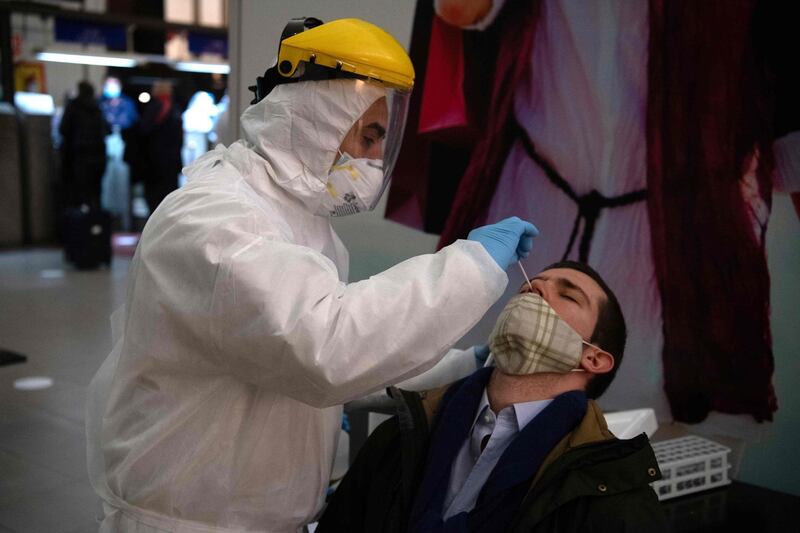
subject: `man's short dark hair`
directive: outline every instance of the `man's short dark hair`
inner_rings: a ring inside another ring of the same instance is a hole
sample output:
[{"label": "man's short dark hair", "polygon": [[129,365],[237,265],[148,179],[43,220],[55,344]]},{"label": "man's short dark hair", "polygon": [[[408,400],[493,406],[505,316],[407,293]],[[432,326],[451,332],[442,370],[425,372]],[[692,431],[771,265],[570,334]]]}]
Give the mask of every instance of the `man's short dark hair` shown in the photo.
[{"label": "man's short dark hair", "polygon": [[611,354],[614,358],[614,366],[610,372],[596,375],[588,384],[585,392],[589,398],[596,399],[604,393],[613,380],[622,362],[627,335],[625,320],[618,301],[614,293],[597,272],[587,264],[575,261],[565,260],[553,264],[542,270],[561,268],[571,269],[584,273],[596,282],[601,288],[605,294],[606,300],[599,303],[597,323],[589,341]]}]

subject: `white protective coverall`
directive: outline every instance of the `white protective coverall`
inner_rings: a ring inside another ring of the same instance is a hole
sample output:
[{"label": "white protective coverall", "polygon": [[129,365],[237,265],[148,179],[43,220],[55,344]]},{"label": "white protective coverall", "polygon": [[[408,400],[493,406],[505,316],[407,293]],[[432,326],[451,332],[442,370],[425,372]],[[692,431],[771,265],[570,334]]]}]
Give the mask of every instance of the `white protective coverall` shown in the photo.
[{"label": "white protective coverall", "polygon": [[106,512],[101,531],[151,532],[296,531],[315,518],[321,507],[328,484],[342,415],[340,404],[418,374],[434,365],[503,293],[508,277],[479,243],[461,240],[437,253],[412,258],[368,280],[347,284],[348,254],[326,217],[313,215],[340,142],[354,121],[382,94],[375,88],[354,95],[351,79],[281,85],[241,116],[246,139],[225,148],[220,146],[184,170],[189,183],[167,197],[148,222],[130,269],[126,305],[112,316],[113,349],[89,386],[87,429],[90,477]]}]

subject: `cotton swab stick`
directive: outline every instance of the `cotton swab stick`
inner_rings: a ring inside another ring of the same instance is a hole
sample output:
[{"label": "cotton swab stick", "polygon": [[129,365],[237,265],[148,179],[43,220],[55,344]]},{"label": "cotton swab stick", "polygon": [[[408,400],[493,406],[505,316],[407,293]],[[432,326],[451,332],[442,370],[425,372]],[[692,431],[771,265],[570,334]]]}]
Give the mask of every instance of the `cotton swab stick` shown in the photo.
[{"label": "cotton swab stick", "polygon": [[533,287],[527,274],[521,262],[522,261],[518,261],[518,264],[523,275],[525,280],[526,280],[532,292],[535,292]]}]

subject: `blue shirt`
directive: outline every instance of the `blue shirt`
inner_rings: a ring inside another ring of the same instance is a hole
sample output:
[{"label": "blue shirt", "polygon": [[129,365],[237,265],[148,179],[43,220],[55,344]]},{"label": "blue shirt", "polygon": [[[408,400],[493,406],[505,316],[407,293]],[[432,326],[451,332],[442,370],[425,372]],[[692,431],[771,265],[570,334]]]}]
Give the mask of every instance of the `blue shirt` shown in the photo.
[{"label": "blue shirt", "polygon": [[[469,436],[462,445],[455,460],[451,471],[447,494],[444,501],[443,520],[462,512],[467,512],[473,509],[482,488],[503,453],[519,432],[523,428],[551,403],[551,399],[519,403],[508,406],[495,415],[489,405],[487,394],[485,388],[473,422]],[[482,453],[480,444],[486,436],[490,436]]]}]

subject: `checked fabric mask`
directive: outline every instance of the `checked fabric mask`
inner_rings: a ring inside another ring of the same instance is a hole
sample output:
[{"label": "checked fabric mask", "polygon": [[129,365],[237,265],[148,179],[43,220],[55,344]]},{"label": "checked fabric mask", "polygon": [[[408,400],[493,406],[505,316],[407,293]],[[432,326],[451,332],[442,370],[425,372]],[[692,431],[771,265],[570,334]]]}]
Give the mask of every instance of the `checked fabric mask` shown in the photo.
[{"label": "checked fabric mask", "polygon": [[514,296],[508,303],[500,315],[491,334],[489,346],[497,367],[506,374],[521,375],[545,372],[567,373],[578,367],[583,353],[583,344],[591,345],[582,339],[580,335],[564,321],[557,314],[544,298],[534,293],[525,293]]}]

